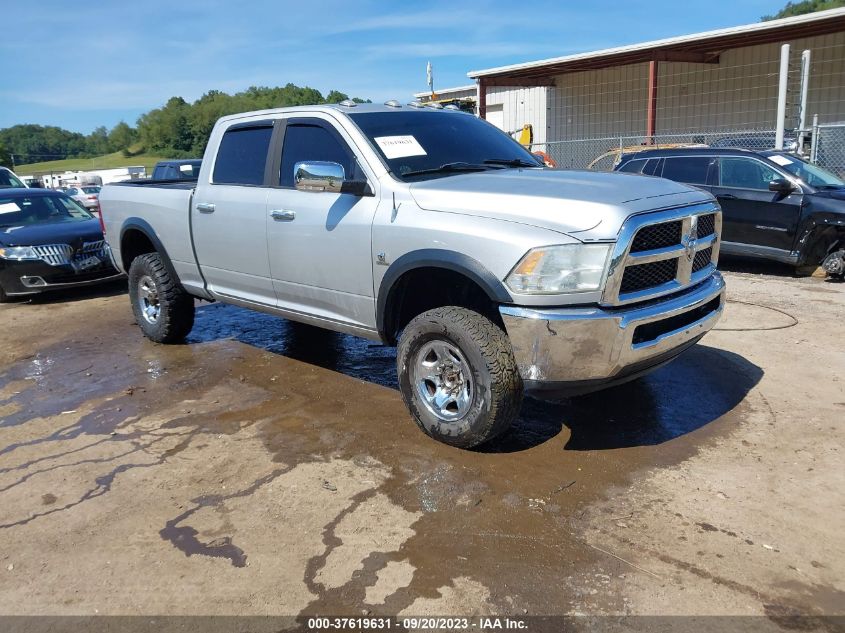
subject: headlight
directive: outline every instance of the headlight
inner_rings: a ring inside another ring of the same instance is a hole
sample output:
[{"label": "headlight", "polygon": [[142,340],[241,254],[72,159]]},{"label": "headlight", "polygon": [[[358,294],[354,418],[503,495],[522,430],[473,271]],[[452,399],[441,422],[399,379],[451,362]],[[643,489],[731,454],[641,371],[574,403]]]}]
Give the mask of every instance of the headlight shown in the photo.
[{"label": "headlight", "polygon": [[528,294],[556,294],[599,290],[603,282],[608,258],[612,244],[572,244],[546,247],[533,249],[527,253],[507,277],[506,283],[510,289],[517,293]]},{"label": "headlight", "polygon": [[26,246],[18,246],[14,247],[0,247],[0,258],[12,260],[37,260],[42,258],[34,252],[33,247]]}]

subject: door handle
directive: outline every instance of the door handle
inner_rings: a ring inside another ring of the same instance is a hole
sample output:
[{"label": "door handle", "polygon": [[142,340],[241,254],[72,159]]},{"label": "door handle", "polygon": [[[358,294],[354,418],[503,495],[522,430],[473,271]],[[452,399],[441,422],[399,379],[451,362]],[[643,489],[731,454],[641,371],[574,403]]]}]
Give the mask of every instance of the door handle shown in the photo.
[{"label": "door handle", "polygon": [[271,211],[270,215],[274,220],[279,221],[291,221],[295,219],[296,215],[295,211],[289,210],[276,209]]},{"label": "door handle", "polygon": [[715,196],[718,199],[733,200],[737,199],[736,195],[730,194],[720,194]]},{"label": "door handle", "polygon": [[196,208],[198,212],[203,213],[213,213],[215,210],[215,205],[212,203],[197,203]]}]

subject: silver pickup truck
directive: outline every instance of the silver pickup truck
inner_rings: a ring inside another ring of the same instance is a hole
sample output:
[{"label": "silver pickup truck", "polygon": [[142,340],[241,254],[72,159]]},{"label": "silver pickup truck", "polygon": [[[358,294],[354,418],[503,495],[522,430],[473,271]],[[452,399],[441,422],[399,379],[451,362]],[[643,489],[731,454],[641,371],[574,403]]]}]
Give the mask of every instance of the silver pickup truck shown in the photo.
[{"label": "silver pickup truck", "polygon": [[630,380],[666,363],[699,340],[717,322],[724,304],[724,282],[716,270],[721,228],[721,211],[710,194],[668,180],[636,175],[545,169],[528,151],[489,123],[463,112],[387,102],[384,106],[345,104],[269,110],[223,117],[213,129],[196,183],[134,181],[105,186],[99,200],[115,266],[129,274],[130,298],[136,321],[146,336],[162,344],[183,339],[193,327],[195,298],[230,303],[397,346],[399,390],[417,424],[428,435],[455,446],[472,447],[503,433],[518,414],[524,390],[556,396],[583,393]]}]

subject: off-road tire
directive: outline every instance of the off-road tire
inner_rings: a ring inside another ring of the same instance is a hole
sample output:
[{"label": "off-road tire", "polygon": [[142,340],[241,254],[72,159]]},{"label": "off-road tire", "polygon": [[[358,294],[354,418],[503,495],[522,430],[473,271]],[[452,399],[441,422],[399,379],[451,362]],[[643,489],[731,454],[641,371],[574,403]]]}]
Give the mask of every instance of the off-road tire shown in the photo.
[{"label": "off-road tire", "polygon": [[[433,438],[450,445],[462,448],[471,448],[492,440],[506,431],[518,415],[523,397],[523,386],[509,339],[500,327],[481,314],[462,307],[448,306],[427,311],[414,318],[405,328],[399,341],[397,353],[397,369],[401,394],[416,423],[422,431]],[[433,341],[444,341],[458,349],[469,367],[474,387],[470,393],[471,403],[463,416],[452,421],[444,421],[428,409],[413,381],[412,366],[425,345]]]},{"label": "off-road tire", "polygon": [[[159,253],[148,253],[134,259],[129,269],[128,282],[130,299],[135,320],[145,335],[150,339],[158,343],[170,343],[181,342],[192,329],[195,315],[194,300],[168,271]],[[155,322],[151,322],[142,312],[142,307],[140,283],[146,278],[151,280],[157,294],[159,312]]]}]

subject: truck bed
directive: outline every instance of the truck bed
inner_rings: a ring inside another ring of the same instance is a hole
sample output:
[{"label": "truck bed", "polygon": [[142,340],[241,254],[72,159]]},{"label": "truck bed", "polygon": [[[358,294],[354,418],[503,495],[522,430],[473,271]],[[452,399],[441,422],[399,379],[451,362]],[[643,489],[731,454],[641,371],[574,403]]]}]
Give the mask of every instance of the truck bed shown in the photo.
[{"label": "truck bed", "polygon": [[190,208],[195,182],[187,181],[158,181],[149,180],[115,183],[104,186],[100,194],[101,215],[106,229],[106,237],[113,252],[116,263],[120,269],[126,268],[120,252],[128,240],[135,239],[130,232],[134,226],[153,234],[169,257],[175,269],[186,285],[193,283],[202,284],[192,246]]}]

